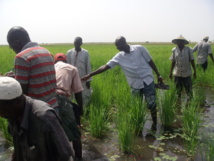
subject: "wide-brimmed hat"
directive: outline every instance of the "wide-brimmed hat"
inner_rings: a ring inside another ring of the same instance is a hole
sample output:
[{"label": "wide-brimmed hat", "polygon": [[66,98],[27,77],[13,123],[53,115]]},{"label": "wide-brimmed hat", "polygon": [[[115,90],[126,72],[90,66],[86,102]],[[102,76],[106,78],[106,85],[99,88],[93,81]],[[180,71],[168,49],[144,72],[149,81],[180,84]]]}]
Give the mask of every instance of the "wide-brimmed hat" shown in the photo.
[{"label": "wide-brimmed hat", "polygon": [[57,53],[54,57],[54,61],[56,62],[57,61],[66,61],[66,57],[65,54],[61,53]]},{"label": "wide-brimmed hat", "polygon": [[173,43],[176,44],[178,43],[176,42],[181,40],[184,41],[184,44],[189,44],[189,40],[188,42],[181,34],[180,36],[172,40]]},{"label": "wide-brimmed hat", "polygon": [[16,79],[9,77],[2,76],[1,78],[0,76],[0,100],[11,100],[16,98],[22,95],[22,89],[20,84]]},{"label": "wide-brimmed hat", "polygon": [[206,36],[202,39],[204,40],[208,40],[209,38],[209,36]]}]

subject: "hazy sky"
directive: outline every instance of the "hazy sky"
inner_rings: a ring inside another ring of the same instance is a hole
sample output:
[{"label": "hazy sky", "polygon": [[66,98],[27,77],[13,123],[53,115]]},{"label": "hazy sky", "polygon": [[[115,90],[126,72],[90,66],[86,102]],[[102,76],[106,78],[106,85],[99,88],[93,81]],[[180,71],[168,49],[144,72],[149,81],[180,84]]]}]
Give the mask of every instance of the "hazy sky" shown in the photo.
[{"label": "hazy sky", "polygon": [[119,36],[125,36],[128,42],[143,42],[147,41],[152,42],[168,42],[182,34],[187,40],[195,41],[199,41],[206,35],[210,36],[210,40],[214,41],[214,0],[0,0],[0,44],[7,44],[6,38],[8,30],[14,26],[22,26],[28,31],[32,41],[35,41],[39,43],[73,43],[74,38],[77,36],[81,36],[84,42],[113,42]]}]

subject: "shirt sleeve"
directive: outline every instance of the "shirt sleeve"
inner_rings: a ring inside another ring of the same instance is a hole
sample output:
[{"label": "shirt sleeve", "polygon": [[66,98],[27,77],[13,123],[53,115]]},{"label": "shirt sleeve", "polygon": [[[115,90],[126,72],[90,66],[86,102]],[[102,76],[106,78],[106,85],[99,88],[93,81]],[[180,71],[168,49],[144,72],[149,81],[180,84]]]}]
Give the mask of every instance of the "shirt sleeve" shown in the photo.
[{"label": "shirt sleeve", "polygon": [[72,72],[74,72],[73,75],[73,79],[71,84],[71,88],[72,92],[76,93],[80,92],[84,90],[82,86],[78,71],[75,67],[75,70]]},{"label": "shirt sleeve", "polygon": [[[90,56],[87,50],[86,52],[86,74],[87,74],[91,73],[91,69]],[[88,82],[92,80],[93,79],[91,78],[86,81]]]},{"label": "shirt sleeve", "polygon": [[108,61],[106,65],[110,66],[112,68],[119,64],[119,53],[115,55],[112,59]]},{"label": "shirt sleeve", "polygon": [[66,59],[67,63],[71,64],[71,50],[69,50],[66,54]]},{"label": "shirt sleeve", "polygon": [[208,54],[212,54],[212,48],[210,44],[209,43],[208,50]]},{"label": "shirt sleeve", "polygon": [[147,49],[142,46],[140,47],[141,53],[147,62],[150,62],[152,58]]},{"label": "shirt sleeve", "polygon": [[189,46],[189,54],[190,58],[189,56],[190,61],[194,60],[193,51]]},{"label": "shirt sleeve", "polygon": [[15,79],[21,83],[22,84],[28,84],[28,80],[30,75],[30,66],[29,62],[27,62],[24,58],[20,57],[17,57],[16,55],[15,60]]},{"label": "shirt sleeve", "polygon": [[172,51],[172,53],[169,59],[170,60],[174,62],[175,60],[175,53],[174,55],[175,51],[175,48],[173,48]]},{"label": "shirt sleeve", "polygon": [[58,158],[59,161],[68,161],[70,157],[73,153],[72,152],[71,146],[67,137],[62,127],[59,122],[59,120],[56,115],[52,110],[50,110],[46,112],[46,120],[45,118],[46,124],[46,131],[47,129],[46,137],[47,143],[49,146],[48,148],[52,149],[56,149],[54,150],[57,154]]},{"label": "shirt sleeve", "polygon": [[196,44],[193,48],[192,50],[194,51],[192,52],[196,52],[198,48],[198,44]]}]

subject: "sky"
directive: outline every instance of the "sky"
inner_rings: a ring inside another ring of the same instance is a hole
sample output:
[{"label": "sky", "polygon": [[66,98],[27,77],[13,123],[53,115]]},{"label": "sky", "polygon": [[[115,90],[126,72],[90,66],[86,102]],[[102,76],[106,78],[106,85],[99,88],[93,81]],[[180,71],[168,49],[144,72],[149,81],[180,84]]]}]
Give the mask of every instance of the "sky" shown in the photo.
[{"label": "sky", "polygon": [[114,42],[118,36],[124,36],[128,42],[171,42],[171,40],[181,35],[193,42],[198,42],[205,36],[210,36],[210,41],[214,41],[214,0],[0,0],[0,44],[7,44],[7,34],[10,28],[14,26],[23,26],[28,32],[32,41],[40,43],[73,43],[75,37],[79,36],[83,38],[83,42]]}]

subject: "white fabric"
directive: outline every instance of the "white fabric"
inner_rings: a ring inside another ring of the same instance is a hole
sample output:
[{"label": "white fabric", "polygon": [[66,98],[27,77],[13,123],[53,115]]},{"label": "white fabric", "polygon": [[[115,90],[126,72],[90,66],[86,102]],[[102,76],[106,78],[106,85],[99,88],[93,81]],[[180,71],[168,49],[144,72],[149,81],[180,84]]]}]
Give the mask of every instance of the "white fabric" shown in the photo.
[{"label": "white fabric", "polygon": [[182,51],[182,53],[178,47],[173,48],[172,50],[172,54],[170,58],[171,61],[175,62],[175,66],[173,71],[173,75],[179,77],[188,77],[192,75],[191,66],[191,61],[194,60],[194,59],[191,48],[185,46]]},{"label": "white fabric", "polygon": [[198,43],[194,46],[193,51],[194,52],[198,51],[196,52],[198,52],[197,57],[197,64],[202,64],[206,62],[204,61],[207,61],[208,54],[212,54],[212,50],[211,46],[208,42],[202,41]]},{"label": "white fabric", "polygon": [[143,46],[139,45],[130,45],[130,53],[126,53],[123,51],[120,52],[113,57],[113,58],[106,64],[112,68],[117,65],[120,65],[124,72],[126,76],[128,82],[131,88],[139,89],[144,88],[144,81],[148,86],[152,81],[153,83],[154,78],[152,73],[152,69],[149,64],[149,63],[151,60],[152,59],[149,53]]},{"label": "white fabric", "polygon": [[16,79],[9,77],[0,77],[0,100],[10,100],[18,97],[21,96],[22,92],[22,89],[20,84]]}]

